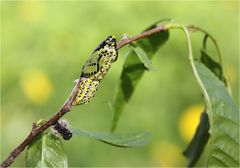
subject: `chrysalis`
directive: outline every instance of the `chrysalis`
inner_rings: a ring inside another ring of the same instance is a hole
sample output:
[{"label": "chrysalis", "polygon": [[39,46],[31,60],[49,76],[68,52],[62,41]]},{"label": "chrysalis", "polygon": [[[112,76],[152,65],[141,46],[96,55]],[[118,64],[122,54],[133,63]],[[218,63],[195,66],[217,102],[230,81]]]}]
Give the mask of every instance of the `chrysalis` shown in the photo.
[{"label": "chrysalis", "polygon": [[72,104],[75,105],[85,104],[90,101],[93,96],[94,98],[94,95],[100,82],[104,77],[107,73],[110,68],[112,63],[116,61],[118,57],[118,54],[116,40],[114,36],[109,36],[108,38],[98,45],[98,46],[93,52],[90,57],[85,64],[82,69],[82,72],[80,76],[80,82],[75,100]]}]

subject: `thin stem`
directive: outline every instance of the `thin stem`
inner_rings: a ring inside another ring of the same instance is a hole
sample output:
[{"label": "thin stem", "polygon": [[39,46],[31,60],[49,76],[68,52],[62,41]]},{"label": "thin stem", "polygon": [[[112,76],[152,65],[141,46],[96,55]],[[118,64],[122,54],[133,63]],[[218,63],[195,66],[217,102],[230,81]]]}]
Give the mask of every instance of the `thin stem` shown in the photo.
[{"label": "thin stem", "polygon": [[219,45],[218,44],[215,38],[205,30],[199,27],[192,25],[186,27],[191,30],[199,31],[205,34],[205,35],[203,43],[203,47],[206,48],[206,43],[208,38],[210,38],[213,43],[214,44],[218,54],[219,62],[222,68],[223,72],[222,78],[223,77],[227,78],[226,79],[226,82],[225,83],[227,88],[230,95],[232,94],[231,89],[231,87],[227,76],[224,68],[223,60]]},{"label": "thin stem", "polygon": [[[209,96],[202,82],[198,73],[195,65],[194,60],[192,49],[191,41],[189,33],[186,27],[184,27],[182,28],[186,36],[187,40],[189,55],[190,64],[191,64],[194,74],[203,92],[205,96],[206,102],[205,100],[207,107],[207,108],[210,112],[212,109],[210,108],[212,108],[210,104],[209,105],[210,100]],[[211,118],[210,119],[211,121]]]},{"label": "thin stem", "polygon": [[[200,87],[203,93],[205,100],[206,105],[209,112],[210,111],[211,113],[212,109],[212,106],[210,104],[210,98],[207,92],[206,88],[205,88],[203,83],[202,80],[201,80],[195,65],[194,60],[192,49],[192,46],[190,36],[187,28],[186,27],[182,27],[183,30],[186,36],[187,40],[189,56],[190,63],[194,74],[196,79],[197,80]],[[210,124],[211,126],[213,122],[211,115],[212,114],[208,112]]]},{"label": "thin stem", "polygon": [[203,32],[206,36],[207,34],[207,37],[209,37],[215,46],[218,54],[220,65],[223,67],[222,55],[221,54],[219,46],[215,38],[205,30],[199,27],[192,25],[188,26],[186,26],[190,29],[192,29]]},{"label": "thin stem", "polygon": [[126,45],[138,40],[151,35],[159,32],[166,31],[165,27],[164,25],[160,25],[154,28],[144,32],[131,38],[125,38],[121,39],[119,43],[117,45],[117,49],[119,49]]},{"label": "thin stem", "polygon": [[223,63],[222,54],[221,54],[219,46],[215,38],[205,30],[199,27],[193,25],[183,26],[179,25],[181,24],[170,23],[166,25],[165,26],[166,29],[178,28],[187,27],[188,30],[193,32],[198,31],[199,31],[205,34],[205,36],[203,42],[203,47],[206,48],[207,37],[208,38],[210,38],[215,46],[218,54],[219,60],[221,67],[223,67]]}]

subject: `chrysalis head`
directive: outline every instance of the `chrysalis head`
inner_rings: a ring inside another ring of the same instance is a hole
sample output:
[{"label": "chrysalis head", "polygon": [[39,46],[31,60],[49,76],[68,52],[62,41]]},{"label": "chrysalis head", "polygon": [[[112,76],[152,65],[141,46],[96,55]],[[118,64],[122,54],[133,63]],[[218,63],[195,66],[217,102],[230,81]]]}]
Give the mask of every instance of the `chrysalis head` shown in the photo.
[{"label": "chrysalis head", "polygon": [[116,49],[117,45],[115,36],[109,35],[111,36],[108,36],[105,40],[101,42],[93,52],[100,50],[102,48],[107,47]]},{"label": "chrysalis head", "polygon": [[116,40],[115,36],[109,36],[105,41],[107,46],[108,44],[109,48],[111,46],[116,48]]}]

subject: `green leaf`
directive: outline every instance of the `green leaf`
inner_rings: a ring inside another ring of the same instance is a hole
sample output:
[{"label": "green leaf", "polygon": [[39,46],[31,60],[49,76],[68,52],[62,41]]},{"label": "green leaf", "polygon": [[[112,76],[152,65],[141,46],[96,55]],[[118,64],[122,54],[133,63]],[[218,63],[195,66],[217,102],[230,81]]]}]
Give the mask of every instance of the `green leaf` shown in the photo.
[{"label": "green leaf", "polygon": [[208,68],[199,62],[195,62],[194,65],[197,72],[196,76],[203,92],[205,100],[207,107],[207,113],[209,117],[210,125],[210,150],[208,162],[208,166],[213,167],[239,167],[239,111],[236,105],[229,94],[224,85]]},{"label": "green leaf", "polygon": [[40,135],[28,146],[26,154],[26,167],[53,167],[68,167],[68,164],[67,157],[63,149],[62,144],[58,137],[54,136],[50,131],[45,131],[47,132]]},{"label": "green leaf", "polygon": [[[209,120],[205,110],[202,114],[201,119],[193,138],[192,139],[186,150],[182,153],[190,159],[189,161],[189,165],[187,166],[191,167],[194,166],[196,162],[199,158],[203,151],[206,144],[207,144],[209,137]],[[219,79],[220,80],[224,79],[221,65],[212,59],[207,53],[204,49],[201,49],[201,57],[200,61],[212,71]]]},{"label": "green leaf", "polygon": [[[152,59],[154,54],[155,54],[160,47],[166,42],[169,36],[169,33],[170,32],[167,31],[158,33],[152,35],[147,38],[142,39],[136,42],[134,45],[142,49],[137,49],[137,51],[142,50],[146,53],[147,56],[143,56],[142,60],[147,60],[142,62],[131,46],[128,53],[127,51],[127,53],[126,58],[120,78],[120,79],[115,97],[113,101],[113,117],[111,129],[112,133],[115,130],[120,116],[125,106],[133,94],[134,91],[142,76],[146,69],[145,66],[148,67],[150,66],[149,59]],[[145,62],[145,65],[142,63]],[[140,54],[141,56],[144,54]]]},{"label": "green leaf", "polygon": [[189,162],[188,167],[192,167],[194,166],[196,162],[199,158],[203,151],[205,146],[207,143],[210,136],[209,132],[209,120],[206,111],[204,111],[201,116],[200,122],[194,135],[194,136],[191,141],[187,148],[183,153],[183,154],[189,158]]},{"label": "green leaf", "polygon": [[169,18],[163,18],[165,19],[161,19],[157,21],[148,27],[143,31],[145,31],[155,28],[159,23],[166,22],[170,22],[174,20],[175,19]]},{"label": "green leaf", "polygon": [[[207,115],[205,111],[202,115],[200,122],[194,136],[186,150],[182,153],[190,159],[189,164],[188,166],[190,167],[194,165],[199,158],[203,151],[206,144],[207,144],[209,137],[209,132],[208,134],[209,128],[209,120]],[[227,86],[225,76],[224,78],[223,73],[221,65],[212,59],[207,53],[204,49],[201,49],[201,57],[200,61],[206,66],[221,80],[226,84]]]},{"label": "green leaf", "polygon": [[139,133],[105,133],[93,132],[85,131],[77,129],[73,128],[75,129],[71,129],[73,135],[82,136],[94,139],[117,147],[140,147],[145,145],[149,143],[151,135],[149,132]]},{"label": "green leaf", "polygon": [[134,45],[133,48],[133,49],[138,57],[145,67],[146,68],[149,70],[152,70],[153,69],[151,59],[150,61],[145,51],[139,47]]},{"label": "green leaf", "polygon": [[221,65],[212,59],[207,53],[204,49],[201,49],[201,59],[200,59],[202,63],[210,69],[221,81],[225,82],[224,76],[223,75],[223,71]]},{"label": "green leaf", "polygon": [[173,25],[183,30],[186,35],[189,53],[189,59],[195,76],[204,96],[205,101],[207,109],[207,113],[209,118],[210,128],[209,132],[210,134],[209,156],[207,161],[209,167],[239,167],[239,139],[239,116],[239,110],[226,89],[224,84],[203,64],[199,62],[194,61],[193,56],[192,47],[189,33],[186,27],[183,26]]}]

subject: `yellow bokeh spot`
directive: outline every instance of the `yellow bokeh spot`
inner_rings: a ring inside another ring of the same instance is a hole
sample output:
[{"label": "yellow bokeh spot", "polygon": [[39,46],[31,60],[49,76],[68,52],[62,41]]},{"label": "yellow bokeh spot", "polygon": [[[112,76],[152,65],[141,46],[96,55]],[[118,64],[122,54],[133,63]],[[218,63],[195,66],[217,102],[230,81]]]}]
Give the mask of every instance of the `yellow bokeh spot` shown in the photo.
[{"label": "yellow bokeh spot", "polygon": [[28,22],[37,22],[43,17],[44,13],[44,6],[43,2],[37,1],[22,1],[21,3],[20,1],[18,8],[18,12],[20,19],[21,19]]},{"label": "yellow bokeh spot", "polygon": [[167,142],[162,142],[153,146],[153,151],[152,149],[153,155],[153,160],[157,167],[172,167],[181,166],[185,165],[186,160],[182,154],[182,150],[175,144]]},{"label": "yellow bokeh spot", "polygon": [[200,104],[198,105],[191,106],[184,111],[180,119],[179,124],[179,130],[181,135],[184,140],[189,141],[190,141],[193,136],[198,125],[200,120],[201,113],[203,112],[204,108],[204,106]]},{"label": "yellow bokeh spot", "polygon": [[52,85],[48,78],[46,74],[39,70],[33,70],[23,73],[21,80],[21,86],[27,98],[33,102],[35,104],[40,105],[46,102],[51,95],[52,91]]}]

